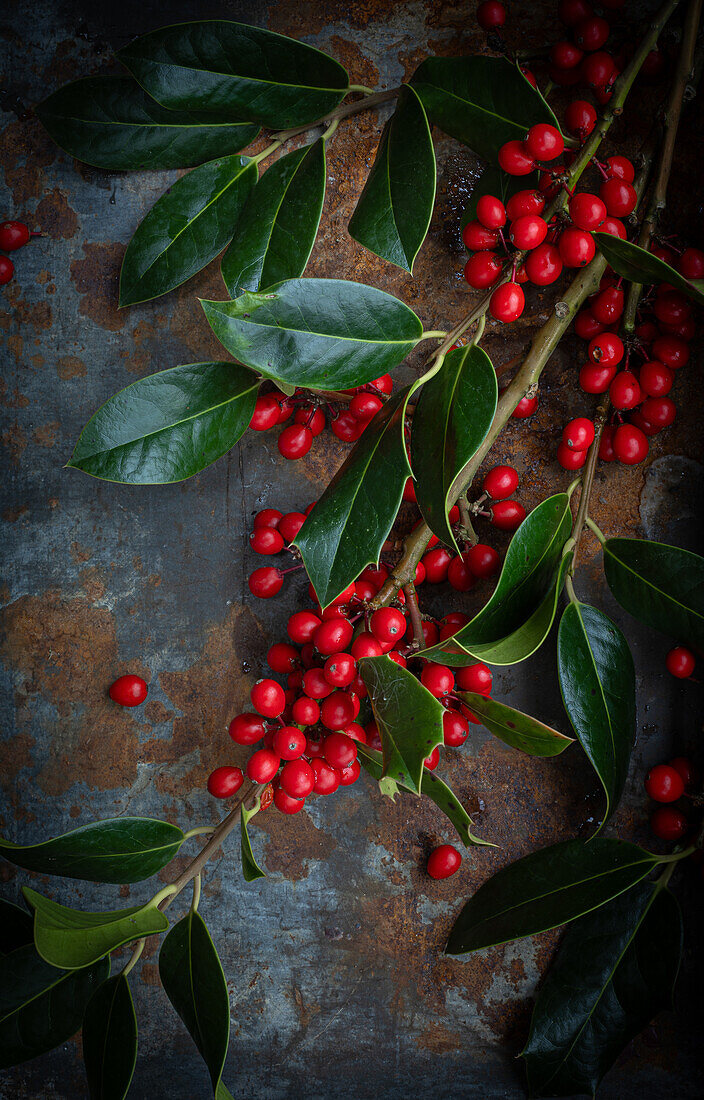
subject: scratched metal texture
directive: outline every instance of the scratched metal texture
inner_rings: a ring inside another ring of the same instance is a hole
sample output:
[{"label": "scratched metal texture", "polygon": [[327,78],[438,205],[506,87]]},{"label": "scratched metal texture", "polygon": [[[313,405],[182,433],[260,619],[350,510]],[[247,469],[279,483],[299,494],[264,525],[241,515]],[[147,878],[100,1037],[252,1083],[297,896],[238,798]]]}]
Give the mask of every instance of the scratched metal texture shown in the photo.
[{"label": "scratched metal texture", "polygon": [[[117,273],[125,246],[142,216],[177,173],[110,174],[78,165],[55,148],[31,114],[31,106],[63,82],[110,66],[110,50],[149,28],[197,16],[241,19],[301,38],[337,56],[358,83],[389,88],[410,75],[423,56],[485,49],[469,4],[437,0],[321,0],[189,3],[124,0],[119,4],[14,0],[4,6],[0,217],[20,216],[45,234],[15,256],[18,275],[1,296],[3,426],[2,827],[14,841],[28,842],[104,816],[127,813],[163,816],[186,827],[218,821],[220,811],[203,789],[210,768],[237,757],[224,730],[302,593],[294,579],[275,602],[256,601],[247,593],[246,574],[255,564],[246,544],[252,513],[264,506],[301,507],[313,500],[345,454],[344,446],[320,438],[304,463],[283,462],[272,434],[246,436],[227,458],[187,483],[153,489],[104,484],[63,468],[85,419],[114,391],[148,372],[219,355],[196,298],[225,296],[216,265],[165,299],[117,312]],[[242,883],[234,841],[207,871],[201,908],[221,955],[231,996],[232,1036],[225,1078],[235,1098],[518,1098],[525,1095],[518,1062],[537,982],[559,939],[555,933],[454,961],[440,954],[448,929],[464,898],[500,865],[538,846],[587,831],[600,802],[595,780],[577,748],[547,763],[520,756],[477,729],[462,751],[448,751],[442,769],[498,850],[469,852],[457,877],[435,884],[421,870],[430,845],[453,838],[447,822],[423,802],[382,800],[369,779],[329,800],[315,800],[295,819],[262,814],[252,844],[269,877],[253,886]],[[346,122],[330,144],[327,205],[309,274],[361,279],[391,290],[417,309],[427,328],[450,328],[469,301],[458,231],[459,211],[481,167],[470,153],[436,134],[439,166],[438,208],[413,279],[362,251],[345,232],[386,115],[371,113]],[[607,532],[641,534],[695,546],[702,505],[701,392],[693,365],[676,382],[681,414],[675,427],[655,440],[645,469],[607,468],[596,480],[594,516]],[[675,751],[700,755],[701,687],[672,682],[662,668],[668,643],[624,615],[605,590],[596,544],[586,538],[577,590],[613,615],[631,640],[638,672],[638,738],[627,789],[613,829],[649,844],[643,770]],[[663,1014],[626,1052],[600,1091],[603,1097],[701,1097],[701,953],[693,929],[701,923],[702,881],[690,867],[676,879],[687,922],[687,950],[675,1012]],[[140,1054],[131,1096],[193,1100],[210,1096],[205,1069],[159,988],[156,945],[151,942],[132,982],[140,1024]],[[553,460],[561,423],[586,405],[575,384],[583,350],[572,337],[546,371],[539,413],[528,423],[511,426],[494,453],[517,464],[528,507],[571,479]],[[78,1037],[51,1054],[0,1075],[2,1100],[86,1097]],[[496,671],[496,695],[567,729],[556,683],[553,636],[537,656],[519,668]],[[9,898],[27,881],[69,905],[110,908],[148,898],[150,883],[120,888],[50,880],[0,866]],[[702,145],[701,112],[688,112],[672,182],[674,231],[701,226],[696,149]],[[521,348],[531,327],[546,318],[551,296],[532,294],[525,317],[506,333],[491,325],[485,343],[499,367]],[[520,46],[541,43],[554,6],[541,2],[512,9],[509,39]],[[137,712],[120,711],[106,700],[106,685],[128,669],[150,679],[149,701]],[[644,134],[663,86],[645,85],[635,121],[615,132],[632,149]],[[434,595],[434,606],[461,607],[462,598]],[[644,7],[631,4],[630,34]]]}]

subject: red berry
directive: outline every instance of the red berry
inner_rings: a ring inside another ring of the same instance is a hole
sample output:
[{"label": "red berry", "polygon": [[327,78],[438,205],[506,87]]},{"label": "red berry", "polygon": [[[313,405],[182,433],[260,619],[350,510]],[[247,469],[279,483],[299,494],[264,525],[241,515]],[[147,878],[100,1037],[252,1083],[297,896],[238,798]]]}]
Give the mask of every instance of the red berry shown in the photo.
[{"label": "red berry", "polygon": [[580,417],[572,420],[566,424],[562,434],[562,440],[566,446],[575,450],[584,450],[588,448],[594,440],[595,434],[595,430],[593,422],[589,419],[585,417]]},{"label": "red berry", "polygon": [[498,240],[498,231],[494,230],[489,230],[477,220],[466,223],[462,232],[463,241],[467,249],[471,251],[491,250],[496,247]]},{"label": "red berry", "polygon": [[521,216],[532,215],[540,215],[545,207],[545,197],[538,191],[534,189],[532,190],[523,190],[516,193],[507,200],[506,209],[507,216],[512,222]]},{"label": "red berry", "polygon": [[303,676],[303,689],[306,695],[311,698],[317,700],[321,700],[332,694],[334,689],[325,676],[323,669],[317,667],[313,667],[306,670]]},{"label": "red berry", "polygon": [[326,737],[323,746],[323,754],[327,763],[333,767],[340,769],[349,765],[357,760],[357,748],[354,740],[339,732],[332,732]]},{"label": "red berry", "polygon": [[631,424],[621,424],[616,430],[613,437],[613,448],[615,456],[622,463],[628,465],[637,464],[644,460],[648,453],[649,445],[646,437],[642,430]]},{"label": "red berry", "polygon": [[215,798],[227,798],[233,796],[242,786],[244,779],[243,773],[239,767],[227,766],[221,766],[213,771],[208,778],[207,785],[208,792]]},{"label": "red berry", "polygon": [[296,726],[283,726],[273,734],[272,749],[284,760],[293,760],[303,755],[307,743],[306,735]]},{"label": "red berry", "polygon": [[663,840],[673,842],[679,840],[687,831],[688,823],[684,814],[675,807],[665,806],[660,806],[653,812],[650,822],[651,829],[655,836]]},{"label": "red berry", "polygon": [[563,441],[558,445],[557,454],[557,460],[562,467],[567,470],[574,470],[582,468],[586,462],[587,454],[587,450],[576,450],[569,447]]},{"label": "red berry", "polygon": [[502,169],[510,175],[515,176],[527,175],[535,169],[535,162],[523,143],[517,140],[511,140],[499,148],[498,155],[499,163]]},{"label": "red berry", "polygon": [[517,419],[523,419],[532,416],[537,407],[538,401],[537,395],[532,397],[524,396],[518,403],[511,416]]},{"label": "red berry", "polygon": [[569,104],[565,113],[565,127],[583,143],[592,132],[597,122],[597,112],[591,104],[583,100],[574,100]]},{"label": "red berry", "polygon": [[248,585],[251,592],[255,597],[267,599],[274,597],[280,590],[283,584],[284,577],[282,571],[273,566],[265,566],[257,569],[248,577]]},{"label": "red berry", "polygon": [[366,657],[371,657],[380,656],[383,651],[381,646],[377,639],[369,632],[361,632],[354,640],[350,649],[351,654],[357,661]]},{"label": "red berry", "polygon": [[113,701],[124,707],[133,707],[142,704],[147,696],[148,688],[146,682],[139,676],[132,674],[126,674],[116,679],[109,688],[108,694]]},{"label": "red berry", "polygon": [[314,773],[315,779],[313,790],[316,793],[325,795],[333,793],[337,790],[340,785],[340,776],[337,770],[330,765],[321,757],[316,757],[310,762]]},{"label": "red berry", "polygon": [[624,353],[624,344],[618,335],[606,332],[596,336],[589,342],[588,353],[589,357],[593,362],[603,366],[617,366],[622,360]]},{"label": "red berry", "polygon": [[288,633],[292,641],[300,645],[311,642],[314,634],[317,629],[321,624],[321,619],[311,611],[306,610],[302,610],[291,615],[288,621],[287,628]]},{"label": "red berry", "polygon": [[455,679],[453,672],[447,667],[442,665],[430,663],[426,663],[422,670],[420,680],[424,687],[433,695],[437,698],[440,698],[451,693],[454,687]]},{"label": "red berry", "polygon": [[608,462],[616,461],[616,455],[613,446],[613,441],[615,433],[615,426],[606,425],[602,432],[599,448],[599,459]]},{"label": "red berry", "polygon": [[365,422],[360,420],[348,409],[342,411],[336,416],[331,421],[330,427],[333,434],[343,442],[355,442],[361,435],[365,426]]},{"label": "red berry", "polygon": [[543,286],[552,284],[560,275],[563,269],[563,262],[557,247],[551,243],[545,242],[529,253],[524,263],[525,271],[529,279],[534,285]]},{"label": "red berry", "polygon": [[275,718],[283,711],[285,704],[285,697],[283,689],[275,680],[264,678],[257,681],[253,686],[250,692],[251,702],[257,712],[265,717]]},{"label": "red berry", "polygon": [[295,412],[294,419],[295,424],[302,425],[308,428],[314,437],[320,436],[326,425],[326,420],[324,412],[321,408],[307,405],[301,407]]},{"label": "red berry", "polygon": [[249,779],[256,783],[261,784],[270,782],[276,774],[280,764],[280,759],[272,749],[263,748],[256,751],[250,758],[246,767],[246,772]]},{"label": "red berry", "polygon": [[487,31],[504,25],[506,17],[506,11],[504,5],[498,0],[484,0],[479,5],[477,11],[477,20],[481,28]]},{"label": "red berry", "polygon": [[441,845],[432,851],[427,862],[427,872],[430,877],[437,880],[448,878],[458,870],[462,861],[461,855],[453,845]]},{"label": "red berry", "polygon": [[599,231],[608,234],[616,236],[623,240],[627,239],[627,232],[625,227],[619,219],[611,216],[607,216],[601,226]]},{"label": "red berry", "polygon": [[242,713],[234,718],[230,724],[228,732],[233,741],[239,744],[250,745],[255,743],[263,738],[266,732],[266,727],[260,715],[251,713]]},{"label": "red berry", "polygon": [[699,780],[699,772],[688,758],[680,757],[675,757],[669,761],[669,766],[675,769],[682,778],[685,788],[691,788],[696,785]]},{"label": "red berry", "polygon": [[678,268],[683,277],[689,280],[700,280],[704,279],[704,251],[693,247],[689,247],[684,250],[679,259]]},{"label": "red berry", "polygon": [[558,7],[558,17],[566,26],[571,26],[592,14],[592,9],[590,4],[585,0],[560,0]]},{"label": "red berry", "polygon": [[315,725],[319,721],[320,711],[319,704],[314,700],[304,695],[293,702],[291,713],[292,720],[298,724],[304,726]]},{"label": "red berry", "polygon": [[575,332],[582,339],[589,340],[594,336],[602,332],[604,327],[602,323],[596,320],[590,310],[583,310],[575,317]]},{"label": "red berry", "polygon": [[476,289],[484,289],[494,284],[501,274],[502,268],[501,262],[494,253],[487,251],[480,251],[473,254],[467,262],[464,269],[464,278],[470,286]]},{"label": "red berry", "polygon": [[510,239],[515,246],[522,250],[528,250],[538,247],[544,240],[547,234],[547,223],[539,215],[525,215],[518,218],[512,223],[510,231]]},{"label": "red berry", "polygon": [[280,782],[281,788],[292,798],[304,798],[312,792],[315,780],[315,774],[310,764],[302,759],[290,759],[281,769]]},{"label": "red berry", "polygon": [[484,492],[495,500],[500,500],[509,498],[519,485],[519,477],[517,472],[513,467],[506,465],[499,465],[490,470],[485,476],[482,483],[482,488]]},{"label": "red berry", "polygon": [[358,760],[354,760],[349,764],[339,769],[340,783],[341,786],[347,786],[352,784],[358,780],[361,771],[361,767]]},{"label": "red berry", "polygon": [[469,731],[469,725],[466,719],[456,711],[446,710],[443,716],[443,736],[444,744],[449,747],[458,747],[466,741]]},{"label": "red berry", "polygon": [[267,661],[272,671],[283,675],[291,672],[299,668],[300,664],[300,656],[297,650],[291,645],[287,643],[276,643],[270,647],[267,656]]},{"label": "red berry", "polygon": [[304,808],[305,802],[305,798],[296,798],[292,797],[280,786],[274,791],[273,800],[274,804],[279,811],[285,814],[293,814],[298,812]]},{"label": "red berry", "polygon": [[490,511],[491,514],[490,521],[498,530],[515,531],[525,518],[526,512],[524,508],[519,502],[512,500],[497,501],[491,506]]},{"label": "red berry", "polygon": [[573,227],[568,227],[561,233],[558,243],[560,256],[565,266],[571,268],[578,268],[586,266],[593,258],[595,254],[595,244],[591,235],[583,230]]},{"label": "red berry", "polygon": [[5,256],[0,256],[0,285],[4,285],[10,282],[13,277],[15,269],[11,260]]},{"label": "red berry", "polygon": [[569,203],[569,211],[572,222],[577,228],[587,231],[593,231],[599,228],[607,215],[607,210],[603,201],[596,195],[586,192],[581,192],[573,195]]},{"label": "red berry", "polygon": [[255,409],[250,422],[250,429],[257,431],[264,431],[269,429],[278,423],[281,409],[278,401],[273,394],[265,394],[258,397],[255,404]]},{"label": "red berry", "polygon": [[668,803],[678,800],[684,792],[684,781],[678,771],[670,765],[662,764],[655,766],[649,771],[645,781],[645,788],[650,798],[657,802]]},{"label": "red berry", "polygon": [[302,527],[306,517],[303,513],[296,512],[292,512],[284,515],[279,523],[278,529],[283,538],[285,544],[289,544],[296,538]]},{"label": "red berry", "polygon": [[616,67],[610,54],[602,51],[593,53],[584,59],[582,67],[582,77],[589,86],[596,89],[604,89],[612,82],[616,75]]},{"label": "red berry", "polygon": [[343,730],[355,719],[355,708],[351,695],[343,691],[336,691],[324,698],[321,704],[321,723],[330,730]]},{"label": "red berry", "polygon": [[648,397],[642,404],[639,411],[644,420],[659,431],[671,425],[676,417],[676,407],[673,401],[667,397]]},{"label": "red berry", "polygon": [[495,230],[503,227],[506,221],[506,210],[503,203],[499,199],[494,196],[486,194],[481,196],[478,200],[476,210],[477,218],[484,227],[490,230]]},{"label": "red berry", "polygon": [[554,44],[550,51],[550,59],[554,68],[565,70],[575,69],[582,59],[584,55],[582,50],[577,46],[565,39]]},{"label": "red berry", "polygon": [[475,692],[487,696],[491,694],[493,675],[490,668],[481,661],[458,669],[456,675],[456,683],[459,690]]},{"label": "red berry", "polygon": [[0,249],[7,252],[14,251],[27,244],[30,239],[31,234],[27,226],[23,223],[16,221],[7,221],[0,224]]},{"label": "red berry", "polygon": [[466,592],[472,589],[476,582],[476,578],[469,568],[465,561],[463,556],[457,556],[452,560],[448,569],[447,579],[452,587],[455,591]]},{"label": "red berry", "polygon": [[309,452],[312,445],[313,435],[310,429],[303,425],[293,424],[283,430],[279,436],[277,446],[281,455],[289,460],[297,460],[303,457]]},{"label": "red berry", "polygon": [[490,300],[490,311],[495,318],[504,323],[509,323],[515,320],[522,314],[525,303],[525,297],[522,288],[514,282],[506,282],[495,289]]},{"label": "red berry", "polygon": [[278,528],[279,523],[282,517],[282,513],[278,510],[269,508],[262,510],[255,515],[252,526],[256,529],[262,527]]},{"label": "red berry", "polygon": [[424,761],[424,768],[432,772],[437,767],[440,757],[439,748],[437,745]]},{"label": "red berry", "polygon": [[660,362],[654,360],[643,363],[640,369],[639,380],[641,391],[648,396],[659,397],[667,395],[672,387],[674,380],[674,374],[670,369]]},{"label": "red berry", "polygon": [[500,560],[498,553],[490,546],[478,543],[465,551],[463,557],[467,566],[476,578],[486,578],[492,576],[499,570]]},{"label": "red berry", "polygon": [[654,340],[652,347],[652,356],[673,370],[679,369],[688,363],[690,356],[690,350],[686,341],[680,337],[673,335],[663,335]]},{"label": "red berry", "polygon": [[524,143],[528,152],[535,160],[544,161],[550,161],[561,155],[564,149],[564,141],[560,132],[556,127],[545,123],[539,123],[532,126],[529,130]]},{"label": "red berry", "polygon": [[638,380],[632,372],[625,370],[616,375],[610,385],[609,390],[610,399],[615,408],[619,410],[629,410],[635,408],[640,402],[642,397]]},{"label": "red berry", "polygon": [[606,392],[615,375],[617,369],[615,365],[605,365],[589,362],[581,368],[579,376],[579,385],[585,393],[598,394]]},{"label": "red berry", "polygon": [[609,37],[610,29],[608,22],[603,18],[592,15],[580,21],[575,27],[574,34],[576,43],[585,51],[591,52],[601,49]]},{"label": "red berry", "polygon": [[689,303],[683,294],[678,291],[670,290],[663,293],[659,293],[654,303],[653,310],[657,319],[662,323],[670,325],[676,325],[687,319],[691,311]]},{"label": "red berry", "polygon": [[621,317],[624,307],[624,291],[619,287],[613,286],[600,291],[591,303],[591,311],[596,320],[605,325],[611,325]]},{"label": "red berry", "polygon": [[385,607],[377,610],[372,614],[370,622],[370,630],[380,643],[395,642],[403,638],[406,628],[406,619],[402,612],[398,609],[390,607]]},{"label": "red berry", "polygon": [[315,630],[312,640],[319,653],[326,656],[346,650],[351,643],[354,631],[352,624],[344,618],[338,616],[325,621]]},{"label": "red berry", "polygon": [[613,177],[601,183],[600,196],[605,204],[609,214],[616,217],[623,217],[629,214],[634,210],[637,203],[637,193],[631,184],[617,177]]},{"label": "red berry", "polygon": [[356,661],[350,653],[338,652],[328,657],[324,667],[324,674],[326,679],[332,686],[341,688],[349,686],[355,678],[356,672]]},{"label": "red berry", "polygon": [[279,553],[284,548],[284,540],[281,534],[274,528],[262,527],[256,527],[249,538],[250,546],[254,552],[264,555],[271,555]]},{"label": "red berry", "polygon": [[383,400],[378,396],[371,393],[364,392],[355,396],[350,403],[350,411],[357,419],[366,423],[370,421],[383,406]]},{"label": "red berry", "polygon": [[683,646],[676,646],[669,651],[666,658],[666,666],[671,675],[681,679],[689,678],[693,674],[695,667],[695,658],[693,653],[687,648]]},{"label": "red berry", "polygon": [[627,157],[619,155],[615,155],[608,158],[606,162],[606,170],[609,177],[622,179],[627,183],[632,183],[635,177],[635,169],[632,163]]}]

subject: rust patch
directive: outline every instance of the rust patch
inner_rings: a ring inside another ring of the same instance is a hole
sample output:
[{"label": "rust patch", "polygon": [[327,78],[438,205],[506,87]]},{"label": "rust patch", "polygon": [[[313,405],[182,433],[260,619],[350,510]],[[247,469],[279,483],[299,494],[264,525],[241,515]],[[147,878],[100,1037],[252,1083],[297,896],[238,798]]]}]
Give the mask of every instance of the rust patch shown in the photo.
[{"label": "rust patch", "polygon": [[126,246],[118,243],[106,242],[102,243],[83,243],[84,258],[73,262],[71,266],[71,278],[78,292],[82,295],[79,305],[79,312],[102,327],[112,331],[119,331],[123,326],[124,319],[118,308],[119,273]]},{"label": "rust patch", "polygon": [[307,877],[309,872],[307,861],[319,861],[327,859],[337,847],[337,841],[331,836],[315,826],[312,820],[304,810],[293,817],[287,818],[278,813],[265,811],[254,818],[253,825],[258,825],[267,835],[265,866],[269,872],[280,872],[288,881],[298,881]]},{"label": "rust patch", "polygon": [[72,560],[77,564],[81,564],[89,561],[92,556],[92,550],[83,546],[76,541],[73,541],[70,546],[70,552]]},{"label": "rust patch", "polygon": [[15,409],[27,407],[30,402],[29,398],[25,395],[21,393],[17,387],[10,391],[5,379],[0,379],[0,403],[5,407]]},{"label": "rust patch", "polygon": [[61,425],[59,421],[54,421],[41,426],[35,429],[33,437],[35,443],[39,446],[49,448],[55,446]]},{"label": "rust patch", "polygon": [[161,701],[157,700],[148,700],[144,708],[145,717],[151,725],[158,725],[171,720],[174,715],[173,711],[167,709]]},{"label": "rust patch", "polygon": [[316,0],[301,0],[293,5],[286,0],[278,0],[269,13],[269,23],[272,29],[279,33],[299,39],[314,36],[332,24],[339,22],[363,29],[373,22],[378,25],[382,25],[394,15],[395,6],[386,0],[355,0],[351,3],[347,0],[329,0],[324,6]]},{"label": "rust patch", "polygon": [[80,586],[83,590],[90,601],[93,602],[100,600],[106,595],[107,587],[103,571],[95,567],[91,566],[84,569],[79,572],[78,579]]},{"label": "rust patch", "polygon": [[461,1033],[447,1027],[441,1021],[430,1021],[416,1038],[417,1046],[434,1054],[443,1054],[462,1049],[465,1040]]},{"label": "rust patch", "polygon": [[54,240],[69,239],[75,236],[78,230],[78,218],[75,212],[70,206],[65,192],[58,188],[54,188],[43,197],[37,206],[35,214],[35,221],[42,233]]},{"label": "rust patch", "polygon": [[[58,150],[36,117],[29,113],[13,120],[0,134],[0,162],[3,166],[5,182],[11,192],[16,217],[20,217],[23,209],[30,200],[41,196],[44,182],[44,169],[56,159]],[[30,229],[34,226],[33,218],[29,216]]]},{"label": "rust patch", "polygon": [[57,361],[56,370],[58,377],[63,380],[69,380],[78,377],[84,377],[87,373],[87,369],[85,363],[79,358],[75,356],[63,356]]},{"label": "rust patch", "polygon": [[23,515],[27,514],[29,511],[29,506],[25,504],[14,508],[10,508],[3,510],[2,517],[5,522],[14,523]]},{"label": "rust patch", "polygon": [[19,461],[27,445],[27,438],[25,434],[18,424],[14,424],[5,430],[0,436],[0,441],[9,454],[10,459],[14,465],[19,465]]},{"label": "rust patch", "polygon": [[353,41],[346,40],[338,35],[332,35],[330,41],[332,52],[337,60],[342,64],[349,74],[351,83],[363,84],[369,87],[375,87],[379,81],[379,71],[369,58],[365,56],[357,43]]}]

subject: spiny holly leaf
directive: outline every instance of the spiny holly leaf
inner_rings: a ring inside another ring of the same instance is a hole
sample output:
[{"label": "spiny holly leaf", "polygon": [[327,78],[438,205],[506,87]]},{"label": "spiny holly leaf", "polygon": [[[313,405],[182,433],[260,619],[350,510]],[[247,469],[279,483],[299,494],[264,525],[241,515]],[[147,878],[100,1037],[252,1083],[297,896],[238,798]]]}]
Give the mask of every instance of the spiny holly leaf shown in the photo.
[{"label": "spiny holly leaf", "polygon": [[666,283],[679,290],[699,304],[704,304],[704,282],[700,280],[689,281],[667,263],[636,244],[605,233],[596,232],[594,237],[599,250],[617,274],[633,282],[644,284]]},{"label": "spiny holly leaf", "polygon": [[359,670],[366,686],[383,747],[383,776],[389,776],[416,794],[420,794],[424,761],[436,746],[443,743],[443,721],[444,709],[436,698],[405,668],[400,667],[386,655],[378,657],[365,658],[359,662]]},{"label": "spiny holly leaf", "polygon": [[415,488],[418,505],[425,521],[441,542],[456,547],[456,541],[448,520],[448,511],[459,490],[455,479],[486,437],[496,410],[498,391],[496,372],[487,354],[475,344],[449,351],[438,373],[423,385],[414,413],[411,440],[412,464],[416,480]]},{"label": "spiny holly leaf", "polygon": [[41,873],[108,883],[129,883],[143,880],[156,873],[176,855],[185,838],[182,830],[176,826],[156,819],[129,817],[122,817],[92,823],[47,841],[32,845],[17,845],[0,837],[0,854],[18,866]]},{"label": "spiny holly leaf", "polygon": [[228,1048],[230,1024],[229,998],[223,970],[215,947],[204,922],[197,912],[190,910],[188,914],[172,928],[163,943],[159,957],[159,973],[165,992],[192,1037],[208,1068],[215,1096],[217,1094]]},{"label": "spiny holly leaf", "polygon": [[607,540],[603,548],[606,579],[616,600],[635,618],[683,643],[704,649],[704,557],[666,544],[638,539],[614,538]]},{"label": "spiny holly leaf", "polygon": [[206,362],[179,366],[139,379],[110,398],[94,415],[83,430],[68,465],[101,479],[128,484],[156,484],[177,482],[194,475],[226,453],[247,429],[254,410],[259,383],[258,378],[247,368],[228,362]]},{"label": "spiny holly leaf", "polygon": [[395,367],[416,345],[422,334],[422,326],[416,315],[401,301],[381,290],[347,280],[309,279],[292,279],[281,282],[260,293],[246,292],[232,302],[201,301],[204,312],[218,339],[235,358],[274,380],[309,388],[346,389],[367,383]]},{"label": "spiny holly leaf", "polygon": [[127,978],[121,973],[104,982],[92,996],[86,1008],[82,1033],[82,1049],[91,1100],[124,1100],[128,1092],[136,1064],[138,1039],[136,1014]]},{"label": "spiny holly leaf", "polygon": [[614,623],[602,612],[586,604],[570,603],[564,612],[559,627],[557,653],[559,679],[564,705],[579,741],[602,783],[606,797],[606,808],[602,824],[606,821],[618,804],[625,784],[635,732],[636,712],[634,663],[626,638]]},{"label": "spiny holly leaf", "polygon": [[184,175],[155,203],[138,227],[125,253],[120,276],[119,305],[123,307],[153,299],[176,288],[205,267],[229,243],[248,195],[257,180],[256,162],[245,156],[231,155],[207,162]]},{"label": "spiny holly leaf", "polygon": [[670,892],[653,883],[641,883],[571,925],[542,984],[533,1013],[530,1036],[522,1055],[525,1060],[531,1096],[570,1096],[586,1093],[592,1095],[625,1046],[663,1009],[670,1007],[682,950],[682,920],[678,903]]},{"label": "spiny holly leaf", "polygon": [[294,127],[322,118],[340,103],[348,88],[348,74],[336,61],[309,45],[253,26],[223,20],[207,20],[164,27],[141,36],[118,52],[118,58],[134,75],[151,96],[166,107],[224,112],[275,129]]},{"label": "spiny holly leaf", "polygon": [[261,801],[259,796],[250,810],[243,805],[241,811],[241,856],[243,876],[246,882],[250,882],[260,878],[266,877],[265,873],[259,866],[254,857],[248,832],[248,823],[260,809]]},{"label": "spiny holly leaf", "polygon": [[20,1064],[62,1044],[80,1029],[86,1004],[95,990],[109,975],[110,963],[108,958],[103,958],[89,967],[75,970],[57,969],[41,959],[32,943],[11,951],[0,960],[0,1070]]},{"label": "spiny holly leaf", "polygon": [[30,913],[25,909],[4,898],[0,898],[0,958],[21,947],[33,942],[33,922]]},{"label": "spiny holly leaf", "polygon": [[294,542],[300,551],[309,577],[323,608],[328,606],[359,574],[366,565],[376,563],[400,506],[404,486],[410,470],[404,443],[404,412],[411,389],[406,388],[391,397],[374,418],[307,518]]},{"label": "spiny holly leaf", "polygon": [[474,692],[458,692],[459,696],[470,708],[490,732],[512,747],[533,756],[550,757],[561,754],[574,740],[536,719],[505,704]]},{"label": "spiny holly leaf", "polygon": [[500,147],[509,140],[524,138],[528,129],[535,123],[545,122],[559,128],[556,118],[541,94],[529,84],[518,67],[504,58],[492,58],[475,55],[457,58],[427,58],[417,69],[411,82],[422,101],[431,122],[446,133],[460,141],[489,162],[495,161]]},{"label": "spiny holly leaf", "polygon": [[526,937],[565,924],[603,905],[641,881],[659,862],[658,857],[626,842],[596,837],[586,843],[580,840],[569,840],[537,851],[505,867],[484,883],[463,908],[452,929],[446,949],[447,954],[460,954]]},{"label": "spiny holly leaf", "polygon": [[177,112],[165,109],[148,96],[138,83],[128,76],[102,76],[84,78],[65,85],[42,102],[35,110],[42,123],[57,144],[80,161],[106,170],[165,169],[186,168],[220,156],[236,153],[254,140],[259,132],[257,125],[236,120],[225,113],[221,116],[184,110]]},{"label": "spiny holly leaf", "polygon": [[499,198],[505,205],[509,198],[520,191],[536,189],[541,178],[537,171],[526,176],[510,176],[497,167],[489,166],[484,171],[473,188],[462,215],[460,226],[461,231],[470,222],[477,219],[477,205],[480,198],[485,195],[491,195]]},{"label": "spiny holly leaf", "polygon": [[311,145],[294,151],[282,157],[269,168],[251,192],[238,223],[234,237],[223,257],[221,267],[223,278],[229,294],[234,298],[245,290],[256,292],[284,280],[302,275],[308,261],[319,226],[326,186],[325,143],[320,139]]},{"label": "spiny holly leaf", "polygon": [[154,933],[165,931],[168,927],[167,917],[150,902],[145,905],[107,912],[86,912],[67,908],[45,897],[28,887],[23,887],[23,894],[34,910],[34,943],[41,957],[54,966],[66,969],[75,969],[88,966],[122,945]]},{"label": "spiny holly leaf", "polygon": [[428,231],[434,204],[436,185],[436,164],[430,129],[424,108],[414,89],[406,84],[401,90],[395,112],[385,126],[374,163],[349,224],[350,235],[375,254],[409,272]]},{"label": "spiny holly leaf", "polygon": [[[427,659],[454,666],[466,665],[468,654],[499,665],[510,654],[514,660],[530,656],[545,635],[539,637],[550,615],[554,613],[552,601],[556,600],[556,582],[565,568],[561,565],[563,550],[571,529],[571,516],[568,494],[560,493],[546,499],[528,515],[515,533],[509,546],[498,583],[489,601],[473,619],[448,640],[422,652]],[[523,630],[530,622],[531,630]]]}]

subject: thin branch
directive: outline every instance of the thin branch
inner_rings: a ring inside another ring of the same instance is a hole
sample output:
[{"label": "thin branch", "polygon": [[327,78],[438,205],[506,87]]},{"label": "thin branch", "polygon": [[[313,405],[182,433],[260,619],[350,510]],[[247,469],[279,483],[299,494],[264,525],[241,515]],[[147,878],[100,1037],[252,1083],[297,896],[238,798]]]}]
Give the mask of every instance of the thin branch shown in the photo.
[{"label": "thin branch", "polygon": [[408,607],[413,631],[414,646],[417,650],[425,648],[425,639],[423,630],[422,619],[419,607],[415,586],[413,582],[408,582],[402,587],[406,598],[406,606]]},{"label": "thin branch", "polygon": [[339,121],[360,112],[397,98],[401,90],[400,86],[392,89],[378,92],[366,96],[362,99],[355,102],[342,105],[315,121],[292,129],[275,132],[278,140],[283,141],[322,126],[327,126],[334,121]]}]

